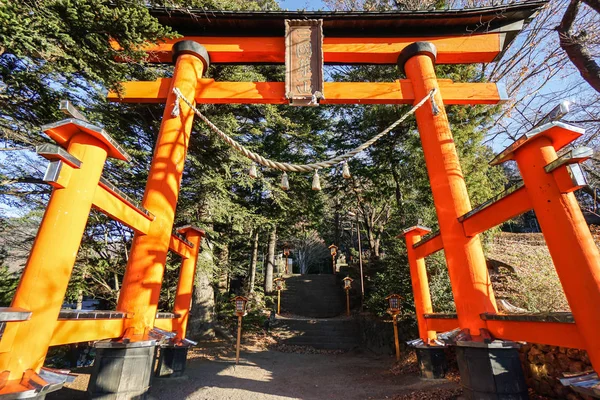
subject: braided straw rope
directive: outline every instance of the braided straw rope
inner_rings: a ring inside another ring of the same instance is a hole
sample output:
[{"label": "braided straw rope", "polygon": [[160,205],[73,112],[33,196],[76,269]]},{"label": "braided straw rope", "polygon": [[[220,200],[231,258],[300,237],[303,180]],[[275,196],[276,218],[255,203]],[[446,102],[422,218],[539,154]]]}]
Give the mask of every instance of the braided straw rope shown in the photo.
[{"label": "braided straw rope", "polygon": [[[236,150],[253,161],[266,167],[287,172],[310,172],[324,168],[330,168],[337,164],[348,160],[369,147],[396,127],[411,115],[430,98],[433,107],[434,103],[433,97],[437,89],[432,89],[429,94],[422,99],[400,118],[378,134],[363,144],[348,152],[325,161],[302,165],[278,162],[263,157],[256,153],[252,152],[222,131],[215,125],[204,115],[186,98],[182,94],[177,87],[172,90],[179,100],[184,101],[195,113],[202,120],[217,134],[227,143]],[[178,108],[177,101],[174,108]]]}]

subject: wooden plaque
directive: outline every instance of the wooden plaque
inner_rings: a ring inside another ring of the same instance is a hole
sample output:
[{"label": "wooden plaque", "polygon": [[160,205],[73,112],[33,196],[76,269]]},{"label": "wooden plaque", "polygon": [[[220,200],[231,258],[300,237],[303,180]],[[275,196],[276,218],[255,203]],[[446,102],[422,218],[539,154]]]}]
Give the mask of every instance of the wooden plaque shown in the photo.
[{"label": "wooden plaque", "polygon": [[286,57],[285,61],[286,69],[286,97],[292,106],[317,106],[319,100],[323,98],[323,41],[322,20],[286,20]]}]

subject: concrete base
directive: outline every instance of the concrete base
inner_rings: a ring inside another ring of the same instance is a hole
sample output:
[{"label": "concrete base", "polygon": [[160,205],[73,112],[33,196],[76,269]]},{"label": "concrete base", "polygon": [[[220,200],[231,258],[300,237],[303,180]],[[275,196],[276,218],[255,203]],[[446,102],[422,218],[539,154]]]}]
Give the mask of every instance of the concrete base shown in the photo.
[{"label": "concrete base", "polygon": [[155,377],[166,378],[174,378],[183,376],[185,371],[188,351],[189,347],[187,346],[182,346],[164,345],[160,347],[158,363],[155,373]]},{"label": "concrete base", "polygon": [[152,374],[155,362],[156,347],[156,340],[129,343],[117,342],[99,342],[95,344],[96,350],[96,357],[87,392],[91,399],[113,400],[144,399],[151,383]]},{"label": "concrete base", "polygon": [[447,361],[444,347],[420,346],[415,348],[416,353],[419,366],[422,377],[428,379],[444,379],[447,369]]},{"label": "concrete base", "polygon": [[465,399],[482,400],[529,400],[527,386],[525,382],[524,375],[518,354],[518,344],[510,342],[495,341],[489,344],[478,342],[462,342],[458,341],[456,347],[456,353]]}]

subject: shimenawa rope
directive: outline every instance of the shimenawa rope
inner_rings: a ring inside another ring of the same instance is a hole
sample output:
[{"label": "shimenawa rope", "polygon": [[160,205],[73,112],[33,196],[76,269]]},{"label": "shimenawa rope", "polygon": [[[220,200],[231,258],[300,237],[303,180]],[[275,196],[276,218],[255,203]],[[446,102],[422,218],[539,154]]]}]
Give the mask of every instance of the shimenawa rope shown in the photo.
[{"label": "shimenawa rope", "polygon": [[[236,150],[251,160],[266,167],[279,170],[286,172],[308,172],[317,171],[323,168],[329,168],[335,165],[348,160],[369,147],[396,127],[423,105],[428,99],[431,101],[433,113],[437,115],[439,109],[434,100],[434,96],[437,89],[433,89],[406,113],[400,118],[374,137],[352,150],[348,152],[325,161],[303,165],[278,162],[265,158],[260,155],[249,150],[238,142],[222,131],[215,125],[204,115],[182,94],[178,88],[174,88],[173,91],[178,100],[184,101],[195,113],[204,122],[227,143]],[[172,114],[174,116],[178,116],[180,111],[179,103],[176,100]]]}]

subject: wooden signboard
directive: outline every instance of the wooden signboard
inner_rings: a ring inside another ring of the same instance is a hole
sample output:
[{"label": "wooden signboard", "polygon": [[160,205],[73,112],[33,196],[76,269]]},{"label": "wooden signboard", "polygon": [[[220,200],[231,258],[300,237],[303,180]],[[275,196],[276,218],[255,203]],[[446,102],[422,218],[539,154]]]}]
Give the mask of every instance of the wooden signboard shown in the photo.
[{"label": "wooden signboard", "polygon": [[286,60],[286,97],[292,106],[317,106],[319,100],[323,98],[323,41],[322,20],[286,20]]}]

